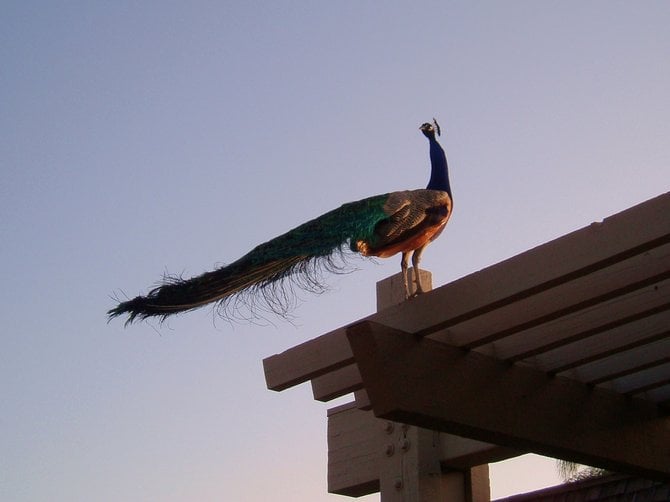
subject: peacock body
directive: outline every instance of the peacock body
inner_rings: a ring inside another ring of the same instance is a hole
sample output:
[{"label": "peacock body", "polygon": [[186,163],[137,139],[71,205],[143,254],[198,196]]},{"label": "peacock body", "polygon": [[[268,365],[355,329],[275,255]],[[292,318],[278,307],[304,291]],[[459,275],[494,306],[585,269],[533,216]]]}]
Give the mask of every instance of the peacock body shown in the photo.
[{"label": "peacock body", "polygon": [[[126,323],[155,316],[162,318],[218,302],[222,315],[229,317],[236,312],[240,302],[254,307],[260,304],[276,313],[285,314],[292,304],[293,295],[288,283],[309,291],[322,291],[321,270],[336,272],[343,270],[341,258],[352,252],[367,256],[385,258],[402,253],[401,268],[404,275],[406,292],[409,297],[407,270],[410,256],[414,266],[418,269],[421,253],[443,230],[451,214],[452,200],[445,154],[435,137],[440,128],[435,121],[435,126],[425,123],[420,128],[430,142],[431,178],[427,188],[388,193],[345,204],[256,247],[233,263],[189,279],[169,277],[145,296],[139,296],[119,304],[108,312],[110,319],[124,314],[128,316]],[[421,282],[417,282],[417,294],[422,292]]]}]

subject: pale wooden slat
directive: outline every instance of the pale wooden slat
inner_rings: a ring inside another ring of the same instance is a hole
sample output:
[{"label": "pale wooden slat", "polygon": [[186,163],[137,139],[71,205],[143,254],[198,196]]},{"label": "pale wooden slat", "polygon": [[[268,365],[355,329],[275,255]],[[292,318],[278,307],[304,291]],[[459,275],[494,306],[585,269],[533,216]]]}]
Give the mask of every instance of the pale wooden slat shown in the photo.
[{"label": "pale wooden slat", "polygon": [[[615,382],[621,378],[655,369],[661,366],[664,367],[659,375],[649,375],[646,383],[638,386],[637,389],[643,388],[645,390],[653,388],[661,387],[667,383],[670,379],[670,366],[667,365],[670,363],[670,354],[657,359],[632,366],[618,371],[613,375],[608,375],[605,377],[588,383],[598,385],[606,382]],[[627,393],[636,394],[642,392],[639,390]]]},{"label": "pale wooden slat", "polygon": [[328,410],[328,492],[356,497],[379,491],[379,483],[380,471],[379,463],[382,452],[380,452],[382,435],[381,424],[368,413],[357,410],[353,404]]},{"label": "pale wooden slat", "polygon": [[349,365],[321,376],[312,379],[311,383],[314,399],[319,401],[326,402],[353,392],[362,389],[362,381],[358,369],[356,365]]},{"label": "pale wooden slat", "polygon": [[594,385],[603,383],[630,373],[639,371],[649,365],[657,364],[665,358],[670,358],[670,337],[631,349],[591,363],[575,369],[571,374],[575,374],[579,380]]},{"label": "pale wooden slat", "polygon": [[[605,316],[609,314],[610,326],[628,326],[629,332],[634,328],[637,321],[647,316],[652,316],[670,310],[670,289],[665,288],[662,295],[657,295],[653,290],[647,290],[631,298],[627,305],[620,310],[614,309],[599,309],[599,313]],[[554,340],[538,340],[537,346],[529,347],[527,351],[509,358],[506,361],[513,362],[536,357],[549,351],[568,346],[576,341],[581,341],[595,333],[603,333],[611,330],[603,330],[603,324],[579,333],[571,337],[567,336]],[[579,358],[579,353],[574,353],[572,360]],[[623,310],[625,315],[620,315]]]},{"label": "pale wooden slat", "polygon": [[[587,375],[582,376],[581,371],[582,367],[619,353],[662,340],[670,336],[670,311],[664,310],[650,316],[644,317],[632,323],[623,324],[614,328],[602,330],[598,333],[588,337],[583,337],[578,341],[538,355],[533,358],[533,365],[539,369],[553,373],[569,372],[564,376],[569,376],[580,380],[592,378]],[[567,325],[566,330],[571,329]],[[566,336],[571,336],[569,332]]]},{"label": "pale wooden slat", "polygon": [[267,387],[272,390],[280,391],[319,376],[353,363],[353,355],[346,337],[346,328],[341,328],[291,348],[279,354],[264,359],[263,363]]},{"label": "pale wooden slat", "polygon": [[651,290],[670,277],[670,245],[665,245],[658,257],[649,253],[628,259],[589,275],[560,285],[509,305],[500,308],[449,328],[449,342],[454,345],[476,348],[492,342],[504,341],[496,347],[498,356],[507,359],[516,351],[525,352],[529,349],[528,345],[529,341],[536,345],[541,345],[541,336],[538,332],[529,337],[526,332],[538,327],[558,333],[555,338],[560,338],[562,329],[557,327],[559,321],[572,315],[582,331],[588,329],[588,325],[580,322],[583,311],[619,302],[621,298],[636,296],[642,289]]},{"label": "pale wooden slat", "polygon": [[637,394],[645,390],[654,388],[661,386],[660,382],[667,383],[670,379],[670,361],[666,363],[641,371],[612,380],[609,386],[618,392],[624,393]]},{"label": "pale wooden slat", "polygon": [[[507,352],[502,357],[504,343],[500,343],[496,348],[498,358],[514,362],[522,360],[565,347],[598,334],[609,332],[621,327],[633,332],[636,323],[648,317],[652,317],[670,310],[670,279],[654,286],[650,286],[642,290],[631,293],[617,300],[598,305],[574,316],[569,319],[562,319],[554,323],[545,330],[537,330],[532,336],[527,336],[524,344],[520,347],[523,351],[511,354]],[[565,351],[566,357],[564,362],[574,360],[580,357],[581,353]]]}]

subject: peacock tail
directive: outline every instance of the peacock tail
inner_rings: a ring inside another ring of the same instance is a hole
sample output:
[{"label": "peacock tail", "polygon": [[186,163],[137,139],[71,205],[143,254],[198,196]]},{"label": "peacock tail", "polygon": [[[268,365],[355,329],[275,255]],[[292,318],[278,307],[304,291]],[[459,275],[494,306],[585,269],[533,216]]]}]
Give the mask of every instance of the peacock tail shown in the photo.
[{"label": "peacock tail", "polygon": [[267,310],[283,316],[291,309],[295,297],[291,290],[293,285],[310,292],[320,292],[326,289],[321,277],[321,271],[336,272],[346,271],[346,257],[349,251],[356,251],[355,242],[375,242],[375,226],[388,217],[383,208],[390,195],[384,194],[349,203],[305,223],[269,241],[259,245],[233,263],[188,279],[168,276],[145,296],[139,296],[123,302],[108,312],[109,319],[128,314],[126,325],[135,321],[157,316],[163,319],[172,314],[193,310],[217,301],[217,307],[224,317],[231,317],[240,312],[240,305],[252,306],[251,311]]}]

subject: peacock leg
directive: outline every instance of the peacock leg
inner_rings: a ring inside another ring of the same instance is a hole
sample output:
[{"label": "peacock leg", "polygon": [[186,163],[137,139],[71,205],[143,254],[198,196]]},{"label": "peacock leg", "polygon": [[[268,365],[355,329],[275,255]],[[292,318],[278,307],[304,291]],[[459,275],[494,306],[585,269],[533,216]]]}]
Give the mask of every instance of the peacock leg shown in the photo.
[{"label": "peacock leg", "polygon": [[401,264],[401,268],[403,276],[404,285],[405,289],[406,299],[411,297],[408,280],[408,274],[409,258],[410,252],[402,252]]},{"label": "peacock leg", "polygon": [[416,286],[416,291],[413,296],[424,293],[425,292],[422,285],[421,280],[421,276],[419,266],[422,254],[426,247],[425,245],[415,250],[412,256],[413,273],[415,278]]}]

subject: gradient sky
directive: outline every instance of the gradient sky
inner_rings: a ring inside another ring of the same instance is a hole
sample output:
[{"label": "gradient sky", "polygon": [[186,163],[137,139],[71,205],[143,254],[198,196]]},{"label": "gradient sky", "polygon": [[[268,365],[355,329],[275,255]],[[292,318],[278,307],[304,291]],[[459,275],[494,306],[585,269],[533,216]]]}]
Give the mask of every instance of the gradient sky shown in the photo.
[{"label": "gradient sky", "polygon": [[[9,0],[0,9],[0,258],[5,270],[0,299],[3,326],[0,343],[0,499],[84,501],[345,501],[326,492],[326,405],[312,401],[309,385],[274,394],[265,387],[261,359],[374,312],[375,282],[399,271],[399,259],[359,263],[360,272],[331,278],[332,292],[318,296],[304,294],[292,323],[277,319],[263,325],[226,323],[205,309],[159,324],[105,323],[112,296],[144,293],[166,272],[194,275],[239,257],[252,247],[342,203],[388,191],[424,187],[428,179],[428,145],[417,127],[435,115],[442,125],[455,199],[455,212],[444,235],[423,256],[438,286],[670,190],[670,1],[362,2],[45,2]],[[557,482],[554,462],[530,458],[510,475],[504,466],[492,468],[494,497]]]}]

